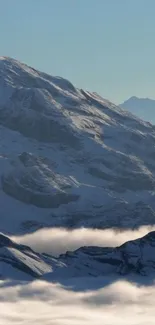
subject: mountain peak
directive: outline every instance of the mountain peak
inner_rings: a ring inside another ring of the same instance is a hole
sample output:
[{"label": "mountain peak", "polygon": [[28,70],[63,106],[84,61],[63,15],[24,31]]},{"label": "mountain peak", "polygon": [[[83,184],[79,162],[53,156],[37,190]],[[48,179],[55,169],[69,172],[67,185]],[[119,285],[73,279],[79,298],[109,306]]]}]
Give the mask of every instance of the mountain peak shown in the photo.
[{"label": "mountain peak", "polygon": [[120,107],[138,116],[143,119],[152,123],[153,124],[155,124],[155,101],[154,99],[146,98],[141,98],[134,96],[132,96],[121,104],[120,103]]},{"label": "mountain peak", "polygon": [[3,64],[10,65],[10,64],[14,65],[23,66],[27,66],[28,68],[28,65],[19,61],[20,60],[15,59],[11,57],[4,56],[0,56],[0,63]]},{"label": "mountain peak", "polygon": [[10,239],[8,239],[10,238],[6,236],[2,233],[0,233],[0,247],[7,246],[13,245],[12,244],[12,243]]},{"label": "mountain peak", "polygon": [[[124,101],[124,103],[130,102],[131,103],[135,101],[141,101],[143,104],[143,101],[154,102],[155,102],[155,100],[153,99],[151,99],[147,97],[143,97],[143,98],[135,96],[131,96],[131,97]],[[121,105],[123,105],[122,103]]]},{"label": "mountain peak", "polygon": [[17,60],[9,57],[0,57],[0,82],[9,84],[11,86],[16,87],[37,88],[41,88],[43,87],[45,89],[53,86],[55,87],[55,91],[56,93],[56,89],[62,91],[69,91],[76,92],[76,88],[73,86],[71,82],[66,79],[62,78],[63,77],[49,75],[33,68],[28,65]]},{"label": "mountain peak", "polygon": [[135,100],[140,99],[136,96],[132,96],[127,100]]}]

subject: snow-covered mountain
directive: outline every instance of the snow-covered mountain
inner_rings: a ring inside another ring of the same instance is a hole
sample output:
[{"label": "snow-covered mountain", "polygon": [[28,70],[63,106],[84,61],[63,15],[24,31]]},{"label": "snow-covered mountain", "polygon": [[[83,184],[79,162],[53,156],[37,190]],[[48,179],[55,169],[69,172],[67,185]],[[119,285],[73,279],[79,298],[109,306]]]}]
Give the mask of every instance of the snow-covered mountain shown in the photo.
[{"label": "snow-covered mountain", "polygon": [[75,88],[70,82],[59,77],[54,77],[38,71],[13,59],[1,57],[0,62],[0,175],[1,179],[0,188],[0,230],[5,233],[14,233],[27,232],[45,226],[84,227],[93,227],[104,228],[109,227],[132,228],[147,224],[155,224],[155,201],[154,197],[155,177],[155,127],[127,112],[101,97],[97,94]]},{"label": "snow-covered mountain", "polygon": [[76,275],[86,275],[99,276],[108,274],[112,273],[116,273],[124,275],[126,274],[135,273],[143,275],[147,275],[155,272],[155,260],[154,256],[155,244],[155,231],[152,231],[145,236],[136,240],[130,241],[125,243],[119,247],[114,248],[88,247],[83,247],[79,249],[74,252],[68,252],[64,255],[60,255],[59,259],[74,269],[74,274],[77,273]]},{"label": "snow-covered mountain", "polygon": [[49,272],[50,271],[52,271],[52,267],[47,263],[45,262],[43,257],[39,257],[39,255],[38,254],[33,252],[29,247],[23,245],[19,245],[10,240],[9,238],[2,234],[0,234],[0,276],[1,278],[6,277],[6,278],[17,276],[21,273],[21,275],[23,275],[23,271],[26,275],[33,277],[37,277]]},{"label": "snow-covered mountain", "polygon": [[130,112],[138,116],[146,121],[148,121],[152,123],[153,124],[155,124],[155,100],[147,98],[139,98],[135,96],[132,97],[125,101],[121,104],[120,105],[121,108],[125,109]]},{"label": "snow-covered mountain", "polygon": [[34,252],[29,247],[17,244],[4,235],[0,233],[0,275],[2,279],[8,278],[9,277],[17,279],[30,279],[34,277],[41,277],[47,280],[54,281],[59,279],[94,276],[100,276],[112,274],[119,274],[123,275],[130,274],[134,274],[147,275],[155,272],[155,257],[154,253],[155,245],[155,231],[149,233],[145,236],[139,239],[127,242],[120,246],[115,248],[91,247],[82,247],[75,251],[66,253],[56,258],[46,254],[39,254]]}]

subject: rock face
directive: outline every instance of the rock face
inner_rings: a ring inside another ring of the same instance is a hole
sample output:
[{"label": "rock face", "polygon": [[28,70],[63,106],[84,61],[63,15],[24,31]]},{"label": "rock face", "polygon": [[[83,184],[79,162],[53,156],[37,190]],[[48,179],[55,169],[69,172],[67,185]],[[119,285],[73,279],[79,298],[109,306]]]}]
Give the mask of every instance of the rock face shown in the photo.
[{"label": "rock face", "polygon": [[27,246],[19,245],[13,242],[7,237],[2,234],[0,236],[0,260],[1,276],[5,277],[5,273],[3,271],[4,263],[10,265],[14,268],[34,277],[42,276],[47,279],[52,280],[60,278],[65,278],[91,276],[100,276],[112,274],[115,275],[123,275],[132,274],[147,275],[153,273],[155,274],[155,231],[152,231],[142,238],[124,243],[124,244],[119,247],[113,248],[89,247],[83,247],[73,252],[68,252],[65,254],[61,255],[57,258],[44,254],[38,254],[33,251]]},{"label": "rock face", "polygon": [[0,226],[3,231],[18,231],[27,223],[48,226],[54,226],[77,227],[81,226],[102,228],[111,227],[133,228],[148,224],[155,224],[155,202],[154,198],[155,178],[155,168],[154,164],[155,152],[155,127],[128,113],[96,94],[77,89],[68,81],[58,77],[49,76],[15,60],[1,56],[0,61],[0,174],[1,181],[0,188],[0,206],[2,206]]}]

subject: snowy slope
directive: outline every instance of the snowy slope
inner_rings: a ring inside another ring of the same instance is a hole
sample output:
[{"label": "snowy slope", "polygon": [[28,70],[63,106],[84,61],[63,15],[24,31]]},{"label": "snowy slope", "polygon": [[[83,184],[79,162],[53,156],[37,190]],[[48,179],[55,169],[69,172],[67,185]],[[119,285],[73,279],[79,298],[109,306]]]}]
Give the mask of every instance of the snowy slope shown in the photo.
[{"label": "snowy slope", "polygon": [[[52,268],[47,264],[28,247],[20,245],[17,244],[13,242],[7,237],[2,234],[0,234],[0,271],[1,277],[7,276],[6,275],[6,264],[16,269],[26,273],[32,276],[38,276],[42,275],[45,271],[47,272],[52,270]],[[9,275],[10,276],[11,272]]]},{"label": "snowy slope", "polygon": [[15,60],[1,56],[0,61],[0,175],[1,179],[0,188],[0,228],[3,233],[14,233],[27,232],[43,226],[52,226],[79,227],[83,226],[104,228],[109,227],[137,227],[144,224],[155,224],[155,202],[154,197],[155,175],[154,159],[155,155],[155,127],[128,113],[96,94],[77,89],[68,81],[58,77],[49,76]]},{"label": "snowy slope", "polygon": [[53,258],[49,256],[42,255],[35,252],[29,247],[24,245],[20,245],[16,243],[2,233],[0,233],[0,275],[1,279],[8,278],[12,278],[20,280],[30,280],[35,277],[40,277],[46,274],[54,272],[54,270],[58,268],[60,269],[64,266],[62,262],[57,259]]}]

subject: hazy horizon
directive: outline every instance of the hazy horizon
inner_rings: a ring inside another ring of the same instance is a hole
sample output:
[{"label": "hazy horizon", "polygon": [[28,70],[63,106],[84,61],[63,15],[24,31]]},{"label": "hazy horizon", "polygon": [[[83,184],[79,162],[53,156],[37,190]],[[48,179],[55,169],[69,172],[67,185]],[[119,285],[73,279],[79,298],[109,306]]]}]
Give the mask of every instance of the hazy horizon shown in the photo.
[{"label": "hazy horizon", "polygon": [[102,96],[117,104],[121,103],[132,96],[155,99],[154,91],[155,77],[155,68],[154,61],[155,49],[154,34],[155,22],[154,18],[155,4],[154,0],[130,0],[130,2],[122,0],[98,0],[97,2],[93,0],[77,1],[46,0],[46,6],[44,1],[38,0],[23,2],[16,0],[12,2],[7,0],[1,2],[1,18],[0,25],[1,47],[1,56],[7,56],[15,58],[30,65],[35,68],[53,75],[58,75],[71,81],[76,87],[98,92]]}]

